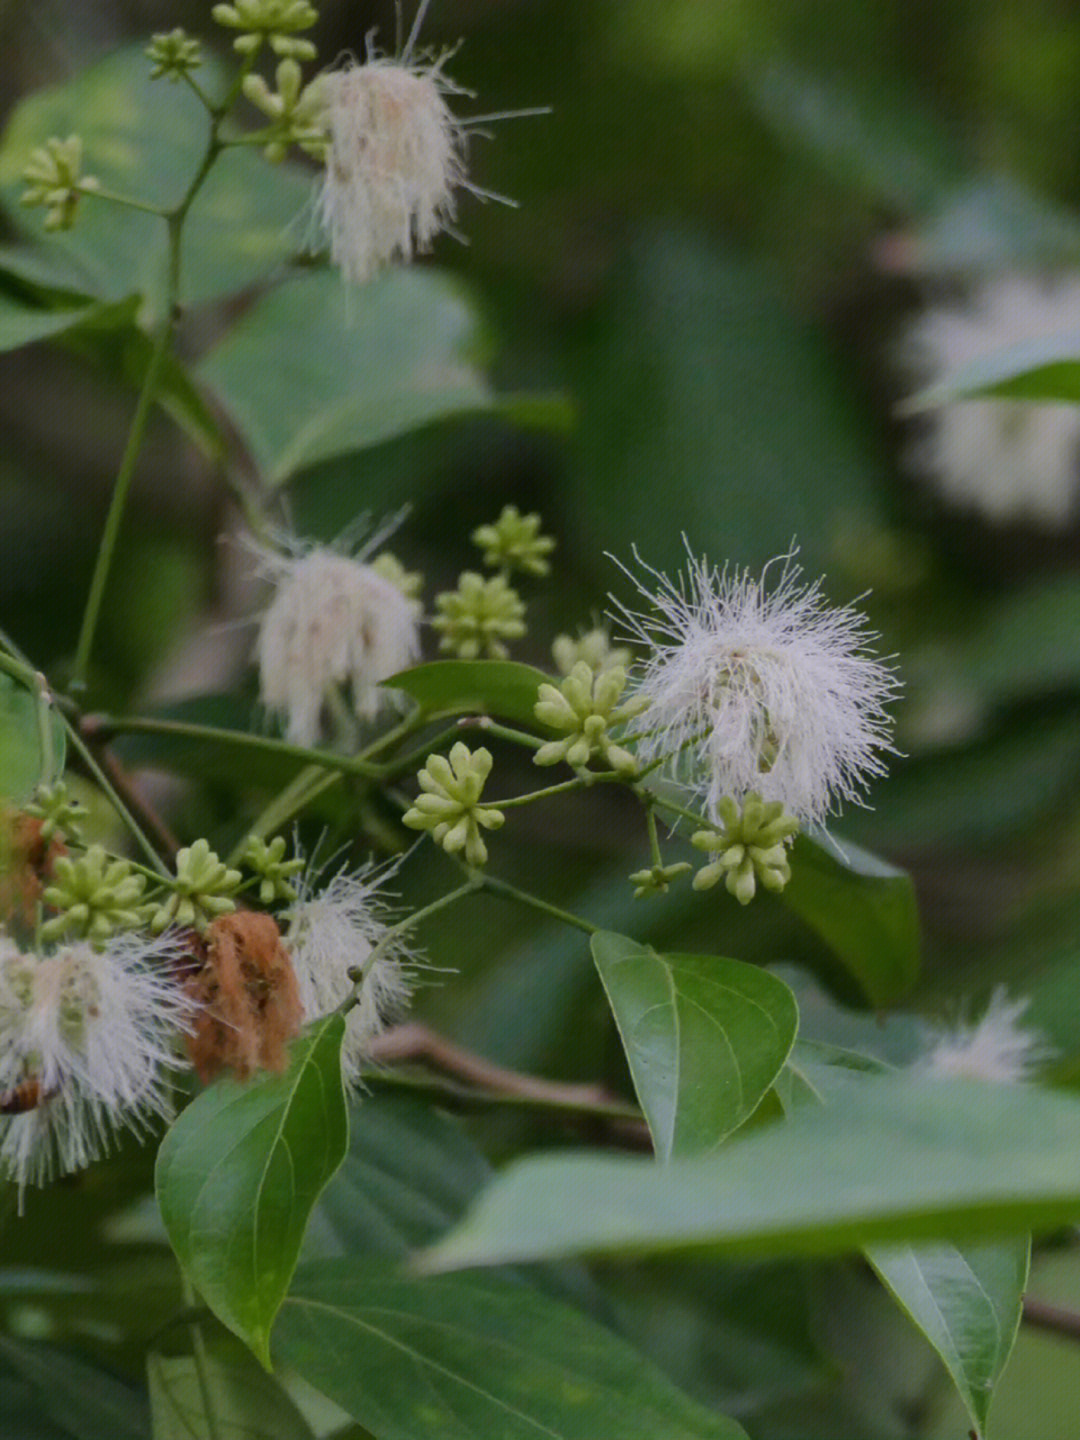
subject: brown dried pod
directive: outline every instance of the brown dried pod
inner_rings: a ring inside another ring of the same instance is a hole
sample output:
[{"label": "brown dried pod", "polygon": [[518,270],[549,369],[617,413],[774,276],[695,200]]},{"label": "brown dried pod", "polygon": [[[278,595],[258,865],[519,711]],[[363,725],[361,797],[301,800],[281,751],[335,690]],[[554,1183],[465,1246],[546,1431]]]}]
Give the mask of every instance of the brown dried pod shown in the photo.
[{"label": "brown dried pod", "polygon": [[54,860],[69,853],[60,834],[54,834],[49,842],[42,838],[43,821],[18,810],[5,810],[0,813],[0,920],[19,923],[28,928],[34,925],[36,908],[45,884],[52,880]]},{"label": "brown dried pod", "polygon": [[292,964],[275,920],[267,913],[239,911],[215,919],[205,930],[205,959],[200,969],[187,982],[189,991],[200,1006],[187,1046],[194,1067],[204,1084],[228,1068],[240,1080],[259,1070],[281,1071],[288,1065],[287,1043],[299,1032],[304,1013]]}]

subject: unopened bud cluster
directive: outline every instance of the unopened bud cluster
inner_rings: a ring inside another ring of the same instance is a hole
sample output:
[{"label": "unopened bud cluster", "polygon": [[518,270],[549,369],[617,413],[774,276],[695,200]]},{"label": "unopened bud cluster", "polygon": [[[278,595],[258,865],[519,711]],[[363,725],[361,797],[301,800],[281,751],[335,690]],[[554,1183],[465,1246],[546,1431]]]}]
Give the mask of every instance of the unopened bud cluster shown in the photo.
[{"label": "unopened bud cluster", "polygon": [[21,177],[28,187],[20,197],[20,204],[27,207],[44,207],[46,211],[44,226],[47,231],[69,230],[74,225],[80,196],[97,188],[99,183],[94,177],[82,175],[83,142],[78,135],[71,135],[65,141],[54,136],[32,152]]},{"label": "unopened bud cluster", "polygon": [[200,41],[190,37],[182,28],[178,27],[169,32],[155,34],[145,52],[154,64],[149,77],[153,79],[164,77],[173,83],[179,82],[202,64]]},{"label": "unopened bud cluster", "polygon": [[205,839],[200,838],[177,853],[175,865],[175,877],[170,883],[169,893],[150,915],[149,928],[152,933],[159,934],[171,925],[204,930],[211,921],[236,909],[233,897],[243,878],[241,872],[227,866],[210,847]]},{"label": "unopened bud cluster", "polygon": [[487,862],[488,852],[480,830],[501,828],[505,818],[500,810],[479,805],[480,797],[493,762],[490,752],[483,747],[471,752],[463,742],[456,742],[448,757],[432,754],[417,777],[422,793],[403,817],[403,823],[413,829],[430,831],[435,842],[450,854],[462,854],[469,865],[479,867]]},{"label": "unopened bud cluster", "polygon": [[786,812],[781,801],[764,802],[759,794],[752,792],[745,797],[741,808],[732,797],[722,797],[717,806],[723,829],[704,829],[692,834],[692,845],[717,857],[694,875],[694,889],[711,888],[723,877],[727,889],[743,906],[752,900],[759,882],[766,890],[777,892],[783,889],[792,876],[787,849],[800,828],[799,821]]},{"label": "unopened bud cluster", "polygon": [[549,684],[540,685],[538,702],[534,708],[535,717],[545,726],[565,733],[562,739],[545,743],[534,753],[534,762],[539,765],[550,765],[563,761],[575,768],[582,768],[597,760],[623,775],[633,775],[639,768],[635,755],[613,740],[610,730],[638,715],[650,704],[647,699],[633,698],[619,704],[627,682],[626,670],[616,666],[597,675],[585,662],[579,662],[558,688]]},{"label": "unopened bud cluster", "polygon": [[211,15],[218,24],[241,32],[233,42],[234,48],[243,55],[252,55],[267,41],[277,55],[301,60],[313,60],[317,54],[316,47],[310,41],[296,38],[296,32],[310,28],[318,18],[318,11],[306,0],[233,0],[233,3],[214,4]]},{"label": "unopened bud cluster", "polygon": [[486,567],[507,573],[515,569],[537,577],[545,577],[550,571],[549,556],[556,544],[555,538],[541,534],[541,517],[535,512],[523,516],[515,505],[506,505],[496,522],[478,526],[472,536],[473,542],[483,550],[483,562]]}]

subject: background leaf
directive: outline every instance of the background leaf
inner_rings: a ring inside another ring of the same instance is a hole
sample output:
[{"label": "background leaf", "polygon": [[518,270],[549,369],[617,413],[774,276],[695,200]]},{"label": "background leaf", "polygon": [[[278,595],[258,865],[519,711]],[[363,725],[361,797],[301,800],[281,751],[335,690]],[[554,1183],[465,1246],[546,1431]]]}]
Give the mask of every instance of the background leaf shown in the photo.
[{"label": "background leaf", "polygon": [[201,1382],[193,1356],[163,1356],[152,1353],[148,1356],[147,1369],[154,1440],[312,1440],[313,1433],[280,1384],[259,1367],[247,1352],[238,1350],[219,1354],[212,1350],[205,1355],[205,1376],[214,1411],[214,1429],[208,1420]]},{"label": "background leaf", "polygon": [[599,1434],[628,1440],[740,1440],[741,1428],[690,1401],[623,1341],[570,1308],[514,1282],[489,1275],[426,1279],[390,1277],[351,1258],[311,1263],[300,1268],[275,1330],[275,1350],[286,1362],[383,1440],[533,1440],[540,1434],[556,1440],[595,1440]]},{"label": "background leaf", "polygon": [[185,1110],[161,1144],[156,1167],[156,1191],[170,1241],[191,1281],[214,1313],[268,1365],[270,1329],[289,1283],[312,1208],[346,1152],[349,1132],[339,1065],[343,1017],[335,1014],[321,1021],[293,1045],[290,1069],[282,1075],[263,1073],[244,1083],[220,1079]]},{"label": "background leaf", "polygon": [[805,1107],[789,1120],[736,1138],[715,1155],[659,1167],[648,1161],[581,1154],[532,1158],[510,1165],[487,1191],[463,1224],[428,1253],[432,1269],[587,1255],[711,1251],[735,1256],[849,1252],[873,1243],[980,1239],[1070,1223],[1080,1216],[1080,1100],[1039,1089],[974,1082],[935,1083],[905,1075],[866,1079],[824,1108]]},{"label": "background leaf", "polygon": [[784,1064],[795,1037],[799,1012],[789,987],[760,968],[719,957],[662,954],[625,936],[601,931],[591,938],[592,952],[618,1026],[636,1089],[660,1160],[703,1153],[713,1149],[752,1114]]},{"label": "background leaf", "polygon": [[9,1336],[0,1336],[0,1364],[20,1377],[38,1398],[42,1412],[64,1434],[79,1440],[149,1440],[150,1420],[144,1397],[103,1369],[50,1346],[23,1341]]},{"label": "background leaf", "polygon": [[551,676],[531,666],[505,661],[473,661],[448,660],[429,662],[392,676],[384,684],[408,693],[428,716],[463,714],[488,714],[536,727],[534,712],[539,684],[552,682]]},{"label": "background leaf", "polygon": [[[17,806],[29,800],[44,775],[44,761],[39,730],[36,698],[30,692],[5,673],[0,673],[0,797]],[[53,712],[49,717],[52,728],[53,774],[58,775],[63,771],[66,743],[65,732],[57,716]]]}]

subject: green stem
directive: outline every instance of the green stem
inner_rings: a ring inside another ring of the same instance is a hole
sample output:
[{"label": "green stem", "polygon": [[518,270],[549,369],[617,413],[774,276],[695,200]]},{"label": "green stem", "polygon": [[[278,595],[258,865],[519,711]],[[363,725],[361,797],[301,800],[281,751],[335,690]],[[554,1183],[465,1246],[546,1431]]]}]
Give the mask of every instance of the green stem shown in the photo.
[{"label": "green stem", "polygon": [[157,875],[170,881],[172,877],[155,848],[145,834],[82,739],[75,725],[66,716],[60,715],[69,742],[79,755],[99,787],[104,793],[146,857]]},{"label": "green stem", "polygon": [[36,706],[40,747],[42,759],[42,776],[44,783],[51,785],[56,779],[50,692],[44,675],[39,672],[35,676]]},{"label": "green stem", "polygon": [[182,73],[182,77],[185,82],[205,107],[212,117],[216,111],[214,103],[186,68]]},{"label": "green stem", "polygon": [[80,188],[80,192],[84,195],[162,218],[167,218],[169,212],[162,207],[97,186],[90,188]]},{"label": "green stem", "polygon": [[[201,1325],[193,1322],[189,1328],[195,1368],[205,1417],[208,1440],[224,1440],[224,1433],[219,1421],[209,1375],[208,1358]],[[185,1273],[181,1270],[183,1299],[186,1309],[194,1308],[196,1301],[195,1292]]]},{"label": "green stem", "polygon": [[442,1098],[470,1105],[505,1106],[577,1116],[586,1119],[639,1122],[644,1118],[640,1109],[628,1104],[586,1102],[519,1093],[500,1093],[469,1087],[453,1081],[415,1075],[383,1066],[360,1071],[360,1078],[366,1084],[390,1087],[428,1096],[436,1100]]},{"label": "green stem", "polygon": [[106,715],[87,716],[87,724],[104,737],[125,733],[173,736],[257,750],[305,762],[310,766],[373,778],[379,778],[384,774],[381,766],[370,764],[359,757],[339,755],[334,752],[312,749],[284,741],[227,728],[147,717],[113,717]]},{"label": "green stem", "polygon": [[598,933],[600,928],[583,918],[557,907],[506,882],[485,874],[479,877],[483,889],[538,910],[590,935]]},{"label": "green stem", "polygon": [[13,656],[0,651],[0,670],[18,681],[28,689],[35,690],[36,672],[32,666]]},{"label": "green stem", "polygon": [[227,857],[226,864],[237,864],[250,836],[256,836],[264,839],[281,829],[309,802],[342,778],[342,772],[327,773],[317,764],[305,768],[265,807]]},{"label": "green stem", "polygon": [[473,874],[463,885],[431,902],[388,929],[372,949],[361,965],[348,970],[349,978],[354,981],[354,989],[339,1008],[342,1014],[347,1014],[360,1000],[360,989],[377,960],[390,948],[399,936],[411,930],[428,917],[466,897],[477,892],[483,886],[483,877]]},{"label": "green stem", "polygon": [[646,815],[650,850],[654,869],[658,870],[662,868],[662,859],[659,842],[654,805],[649,802],[646,806]]},{"label": "green stem", "polygon": [[502,725],[486,716],[481,716],[472,721],[476,728],[486,733],[535,750],[540,748],[545,742],[533,735],[513,728]]}]

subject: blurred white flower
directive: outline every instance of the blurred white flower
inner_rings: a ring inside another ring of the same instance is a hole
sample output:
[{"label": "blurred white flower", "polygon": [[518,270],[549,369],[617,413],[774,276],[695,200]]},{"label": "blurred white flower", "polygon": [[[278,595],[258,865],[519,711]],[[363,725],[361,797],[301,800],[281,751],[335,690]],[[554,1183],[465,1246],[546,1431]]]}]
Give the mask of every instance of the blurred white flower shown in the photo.
[{"label": "blurred white flower", "polygon": [[150,940],[131,932],[116,936],[102,952],[84,940],[46,956],[23,954],[6,944],[0,953],[0,1122],[0,1170],[20,1185],[43,1183],[53,1175],[80,1168],[108,1149],[116,1132],[125,1127],[140,1132],[154,1116],[171,1113],[170,1073],[177,1065],[176,1042],[191,1020],[194,1004],[170,971],[180,946],[166,937]]},{"label": "blurred white flower", "polygon": [[892,751],[890,718],[883,706],[900,684],[890,669],[867,650],[874,637],[864,617],[852,607],[830,608],[820,592],[820,582],[803,586],[791,556],[782,557],[775,583],[766,590],[769,566],[759,581],[746,571],[714,569],[689,553],[688,570],[673,582],[635,557],[656,583],[654,590],[626,571],[653,608],[643,615],[618,606],[631,639],[652,651],[639,669],[634,694],[649,699],[649,707],[630,724],[640,760],[668,759],[671,774],[701,799],[712,822],[721,820],[720,802],[726,796],[740,802],[753,791],[766,801],[777,801],[802,822],[820,822],[843,800],[859,801],[871,778],[885,772],[883,755]]},{"label": "blurred white flower", "polygon": [[[397,867],[367,865],[352,873],[339,871],[321,891],[307,883],[301,899],[288,910],[285,937],[307,1019],[317,1019],[337,1009],[351,994],[354,984],[347,971],[364,966],[388,933],[387,904],[379,890]],[[415,984],[418,961],[403,937],[393,937],[364,973],[358,1003],[348,1012],[342,1049],[342,1071],[347,1083],[355,1082],[366,1060],[370,1041],[398,1019],[406,1009]]]},{"label": "blurred white flower", "polygon": [[1033,1071],[1053,1055],[1038,1031],[1023,1027],[1019,1022],[1031,1003],[1027,997],[1010,1001],[1005,986],[996,986],[983,1015],[976,1023],[962,1021],[952,1028],[936,1030],[930,1049],[916,1065],[923,1073],[942,1078],[971,1078],[988,1081],[1017,1082],[1029,1079]]},{"label": "blurred white flower", "polygon": [[[978,509],[993,521],[1028,519],[1050,527],[1061,526],[1075,514],[1080,484],[1080,406],[994,399],[963,401],[941,407],[919,417],[919,432],[909,451],[911,467],[935,484],[949,501]],[[1021,342],[1070,329],[1080,330],[1080,279],[1067,277],[1047,281],[1019,273],[985,279],[961,302],[929,308],[911,325],[901,345],[900,359],[916,384],[930,384],[958,367]]]},{"label": "blurred white flower", "polygon": [[262,702],[271,710],[285,715],[287,737],[291,742],[311,746],[319,740],[323,707],[329,686],[350,684],[355,712],[361,719],[372,719],[383,709],[398,704],[393,693],[379,688],[379,682],[414,663],[419,654],[419,616],[417,604],[373,566],[318,544],[303,553],[290,555],[260,550],[261,572],[275,585],[275,593],[261,621],[256,650]]}]

